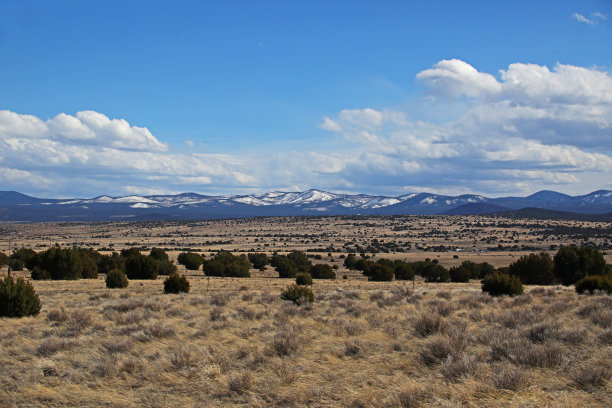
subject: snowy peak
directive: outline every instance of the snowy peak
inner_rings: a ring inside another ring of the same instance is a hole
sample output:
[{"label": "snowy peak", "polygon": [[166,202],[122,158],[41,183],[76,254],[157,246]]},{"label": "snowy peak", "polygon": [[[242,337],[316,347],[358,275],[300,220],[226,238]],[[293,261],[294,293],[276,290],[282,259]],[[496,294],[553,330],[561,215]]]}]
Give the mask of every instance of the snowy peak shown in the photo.
[{"label": "snowy peak", "polygon": [[428,193],[410,193],[395,197],[363,194],[338,194],[315,189],[299,192],[289,192],[277,191],[246,195],[208,196],[195,193],[185,193],[174,195],[153,195],[145,196],[133,195],[118,197],[103,195],[89,199],[40,199],[14,192],[0,192],[0,221],[22,221],[111,220],[115,217],[141,217],[131,219],[203,219],[207,218],[293,215],[348,215],[457,214],[490,213],[499,209],[518,210],[528,207],[585,214],[602,214],[612,212],[612,191],[601,190],[580,196],[571,196],[551,191],[541,191],[526,197],[511,197],[491,198],[470,194],[451,196]]}]

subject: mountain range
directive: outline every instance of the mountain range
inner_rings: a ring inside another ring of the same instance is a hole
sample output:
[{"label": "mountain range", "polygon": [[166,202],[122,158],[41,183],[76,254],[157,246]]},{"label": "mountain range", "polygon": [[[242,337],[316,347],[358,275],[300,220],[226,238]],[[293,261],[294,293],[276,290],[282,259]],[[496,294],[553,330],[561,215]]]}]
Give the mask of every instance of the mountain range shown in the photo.
[{"label": "mountain range", "polygon": [[612,213],[612,191],[602,190],[579,196],[572,196],[552,191],[541,191],[526,197],[508,197],[492,198],[471,194],[448,196],[429,193],[413,193],[394,197],[358,194],[338,194],[315,189],[302,192],[273,192],[245,195],[211,196],[192,193],[185,193],[174,195],[162,195],[109,197],[105,195],[89,199],[50,199],[38,198],[12,191],[0,191],[0,221],[52,222],[63,221],[159,220],[176,220],[253,217],[260,216],[349,215],[432,215],[436,214],[457,215],[506,213],[518,215],[517,210],[528,208],[539,209],[536,213],[543,215],[548,211],[580,214],[585,215]]}]

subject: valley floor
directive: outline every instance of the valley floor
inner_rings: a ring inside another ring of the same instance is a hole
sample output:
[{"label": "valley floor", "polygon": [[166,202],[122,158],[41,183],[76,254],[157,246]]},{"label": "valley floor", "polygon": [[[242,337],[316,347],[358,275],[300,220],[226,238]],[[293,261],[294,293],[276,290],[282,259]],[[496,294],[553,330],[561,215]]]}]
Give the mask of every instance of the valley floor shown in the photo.
[{"label": "valley floor", "polygon": [[479,284],[435,284],[394,282],[382,283],[367,282],[356,277],[314,283],[315,303],[298,306],[279,299],[279,292],[291,282],[263,275],[245,279],[190,277],[191,291],[185,295],[162,295],[162,281],[131,281],[128,289],[106,290],[103,279],[72,281],[34,281],[43,307],[39,316],[19,319],[0,319],[0,407],[227,407],[231,406],[290,407],[296,406],[403,407],[423,406],[542,407],[612,407],[612,385],[609,378],[612,367],[612,296],[578,296],[571,287],[527,287],[524,296],[493,298],[481,293]]}]

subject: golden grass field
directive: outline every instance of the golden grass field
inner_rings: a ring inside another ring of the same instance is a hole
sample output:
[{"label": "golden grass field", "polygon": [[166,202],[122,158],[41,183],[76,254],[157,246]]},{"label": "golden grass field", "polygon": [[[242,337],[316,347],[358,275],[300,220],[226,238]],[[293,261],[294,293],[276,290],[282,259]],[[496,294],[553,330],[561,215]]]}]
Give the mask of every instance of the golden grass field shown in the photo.
[{"label": "golden grass field", "polygon": [[[162,277],[154,281],[131,281],[127,289],[106,290],[102,276],[95,280],[33,282],[43,307],[39,316],[16,319],[0,318],[0,407],[191,407],[244,406],[262,407],[333,406],[362,407],[464,406],[493,407],[612,407],[612,297],[608,295],[579,296],[571,287],[526,287],[523,296],[493,298],[481,292],[479,282],[436,284],[422,282],[368,282],[359,273],[339,267],[337,281],[314,281],[315,303],[298,306],[280,299],[279,293],[294,280],[276,278],[272,267],[263,272],[252,270],[252,278],[205,278],[201,271],[189,273],[191,293],[179,295],[162,294]],[[408,217],[413,229],[391,230],[400,221],[375,217],[356,221],[335,217],[308,219],[275,219],[208,221],[195,223],[37,224],[2,224],[2,233],[21,245],[42,249],[51,243],[78,244],[99,249],[113,243],[117,250],[133,244],[168,247],[174,260],[180,247],[239,250],[282,251],[328,246],[341,247],[347,241],[411,241],[412,250],[375,256],[419,261],[430,256],[448,267],[467,259],[503,267],[526,251],[479,252],[490,245],[480,239],[495,237],[495,245],[506,236],[547,250],[551,244],[571,243],[573,238],[558,236],[543,240],[529,223],[511,227],[464,227],[476,217]],[[449,245],[449,241],[471,252],[429,252],[415,249],[415,245]],[[322,262],[341,265],[339,254],[321,250]],[[433,231],[449,232],[447,240],[438,236],[408,237]],[[604,235],[591,241],[608,242],[603,224]],[[231,241],[227,244],[206,244],[206,241]],[[27,270],[16,274],[28,277]]]}]

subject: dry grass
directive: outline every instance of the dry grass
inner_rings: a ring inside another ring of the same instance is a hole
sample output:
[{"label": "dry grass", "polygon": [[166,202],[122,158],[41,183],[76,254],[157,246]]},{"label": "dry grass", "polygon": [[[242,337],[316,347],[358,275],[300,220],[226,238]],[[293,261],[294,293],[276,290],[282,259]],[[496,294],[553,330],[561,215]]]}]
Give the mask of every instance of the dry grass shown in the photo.
[{"label": "dry grass", "polygon": [[[412,282],[369,282],[357,272],[344,269],[339,254],[321,250],[322,261],[339,267],[336,281],[314,281],[315,303],[299,306],[280,300],[280,292],[293,281],[278,279],[272,269],[254,271],[250,279],[204,278],[201,271],[190,273],[190,294],[163,295],[161,281],[132,281],[126,289],[108,290],[101,279],[66,282],[34,281],[43,309],[39,316],[19,319],[0,319],[0,407],[228,407],[232,406],[257,407],[441,407],[612,406],[612,311],[611,295],[578,296],[570,287],[526,287],[523,296],[494,298],[481,293],[478,283],[426,284],[419,278],[413,290]],[[213,250],[284,252],[294,249],[341,247],[348,241],[364,246],[374,237],[387,241],[412,241],[410,252],[375,255],[393,259],[422,260],[428,256],[449,267],[468,259],[504,267],[527,251],[476,252],[472,253],[426,252],[414,248],[443,243],[479,250],[497,246],[500,239],[548,248],[550,244],[571,243],[565,238],[544,239],[529,232],[541,225],[530,220],[500,227],[491,224],[510,221],[477,217],[335,218],[291,218],[209,221],[192,223],[7,225],[3,228],[33,247],[58,242],[63,245],[83,242],[97,248],[114,243],[117,251],[134,243],[168,248],[172,260],[185,247]],[[434,228],[449,238],[428,235]],[[205,244],[209,239],[231,243]],[[568,223],[551,221],[552,226]]]},{"label": "dry grass", "polygon": [[212,279],[208,293],[206,278],[191,276],[192,291],[187,295],[163,295],[161,281],[134,281],[127,290],[107,291],[102,280],[69,282],[34,282],[44,306],[40,316],[21,319],[0,319],[0,406],[93,406],[124,407],[151,406],[323,406],[405,407],[426,406],[609,406],[612,402],[610,329],[601,324],[601,315],[611,303],[609,295],[579,296],[569,288],[532,291],[519,298],[491,298],[480,294],[477,284],[418,284],[413,293],[400,282],[383,283],[343,280],[315,283],[316,300],[312,305],[300,306],[280,300],[279,293],[290,281],[272,278]]}]

